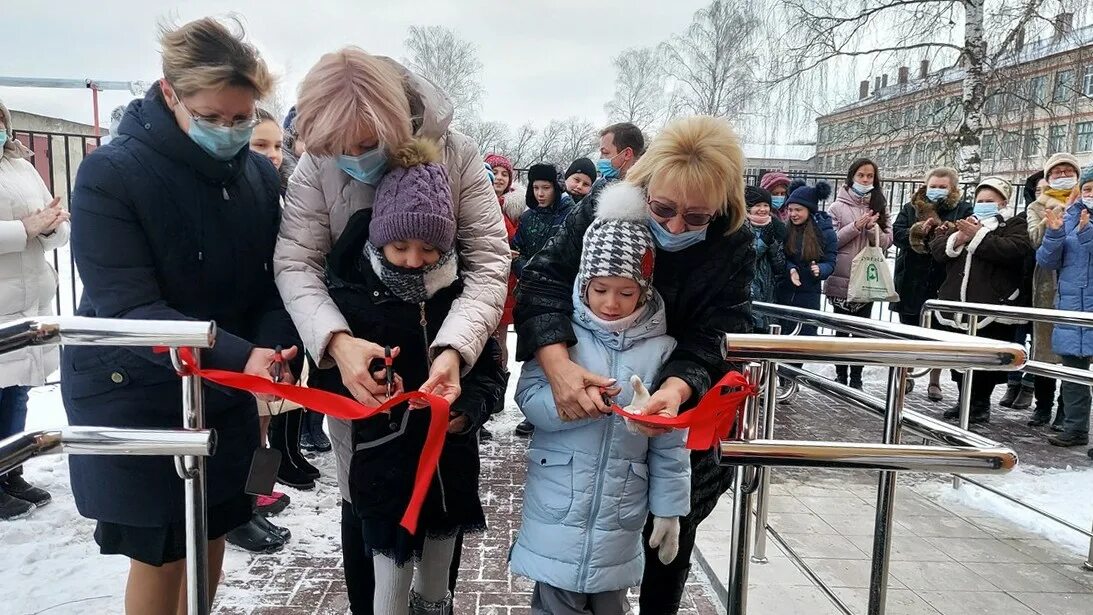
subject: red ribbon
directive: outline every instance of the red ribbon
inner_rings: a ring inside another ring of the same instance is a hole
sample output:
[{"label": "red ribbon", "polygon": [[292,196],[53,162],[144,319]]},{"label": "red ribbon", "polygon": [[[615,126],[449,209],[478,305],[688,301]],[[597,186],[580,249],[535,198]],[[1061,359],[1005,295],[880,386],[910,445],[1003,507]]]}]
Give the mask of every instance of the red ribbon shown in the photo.
[{"label": "red ribbon", "polygon": [[[427,435],[415,474],[414,486],[410,501],[400,523],[411,535],[415,533],[421,509],[440,459],[446,436],[450,407],[448,401],[441,397],[416,391],[401,394],[388,400],[377,407],[370,407],[349,398],[322,390],[275,382],[258,376],[222,370],[197,368],[192,349],[180,348],[178,354],[184,368],[179,375],[194,375],[220,385],[256,394],[269,395],[294,402],[310,410],[317,411],[332,417],[347,420],[369,418],[408,401],[419,401],[427,404],[431,414]],[[158,353],[167,349],[157,349]]]},{"label": "red ribbon", "polygon": [[631,414],[616,406],[611,407],[615,413],[627,419],[652,427],[680,429],[689,429],[686,446],[690,450],[708,450],[717,444],[720,439],[726,439],[740,409],[747,398],[757,394],[759,389],[748,383],[744,374],[734,371],[728,373],[713,387],[705,395],[694,408],[676,417],[667,417],[655,415],[646,416]]}]

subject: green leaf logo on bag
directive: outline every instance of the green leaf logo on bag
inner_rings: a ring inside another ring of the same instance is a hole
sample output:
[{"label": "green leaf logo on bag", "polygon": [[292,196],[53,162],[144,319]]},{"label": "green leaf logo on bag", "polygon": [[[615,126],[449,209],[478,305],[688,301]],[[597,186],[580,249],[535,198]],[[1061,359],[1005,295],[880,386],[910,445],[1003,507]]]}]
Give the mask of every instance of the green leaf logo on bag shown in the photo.
[{"label": "green leaf logo on bag", "polygon": [[879,274],[876,266],[874,263],[870,263],[867,268],[866,277],[867,281],[874,282],[879,280]]}]

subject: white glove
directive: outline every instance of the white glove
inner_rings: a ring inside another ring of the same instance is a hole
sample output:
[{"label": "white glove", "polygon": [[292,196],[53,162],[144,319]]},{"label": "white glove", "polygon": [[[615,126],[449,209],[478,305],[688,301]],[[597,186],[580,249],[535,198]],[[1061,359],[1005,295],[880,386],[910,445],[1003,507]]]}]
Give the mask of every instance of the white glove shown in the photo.
[{"label": "white glove", "polygon": [[[651,396],[648,390],[643,383],[640,377],[636,375],[632,375],[629,381],[634,390],[634,394],[631,403],[623,408],[624,412],[631,414],[640,414],[649,401]],[[640,433],[636,425],[628,419],[624,419],[628,430],[632,433],[636,434]]]},{"label": "white glove", "polygon": [[679,548],[680,523],[678,517],[653,517],[652,532],[649,539],[649,546],[658,551],[658,558],[663,565],[668,565],[676,558]]}]

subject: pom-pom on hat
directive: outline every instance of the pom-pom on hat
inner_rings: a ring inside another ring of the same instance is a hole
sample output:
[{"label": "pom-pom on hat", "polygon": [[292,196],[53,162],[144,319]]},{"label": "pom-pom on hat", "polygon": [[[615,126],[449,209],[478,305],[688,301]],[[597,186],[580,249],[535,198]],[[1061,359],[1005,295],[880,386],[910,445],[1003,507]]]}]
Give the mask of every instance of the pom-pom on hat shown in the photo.
[{"label": "pom-pom on hat", "polygon": [[792,192],[787,200],[787,205],[792,204],[797,204],[805,207],[813,214],[817,213],[819,209],[819,202],[828,198],[831,193],[831,185],[824,181],[820,181],[814,186],[805,185],[798,187]]},{"label": "pom-pom on hat", "polygon": [[369,227],[369,242],[378,248],[396,241],[420,240],[443,252],[453,249],[456,229],[448,173],[441,163],[440,150],[436,144],[426,139],[415,138],[393,151],[389,158],[389,169],[377,186],[373,206],[373,215]]},{"label": "pom-pom on hat", "polygon": [[619,277],[633,279],[638,285],[642,293],[639,305],[644,305],[652,295],[653,289],[652,283],[655,254],[655,245],[652,234],[648,226],[648,216],[643,189],[620,181],[604,191],[598,205],[596,217],[585,232],[577,280],[581,299],[587,304],[587,289],[592,277]]}]

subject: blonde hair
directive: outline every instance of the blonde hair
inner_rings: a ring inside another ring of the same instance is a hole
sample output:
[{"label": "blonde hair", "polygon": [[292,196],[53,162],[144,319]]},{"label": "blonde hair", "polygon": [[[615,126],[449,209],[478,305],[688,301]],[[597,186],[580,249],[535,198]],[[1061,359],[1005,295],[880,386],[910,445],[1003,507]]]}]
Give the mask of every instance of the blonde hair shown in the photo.
[{"label": "blonde hair", "polygon": [[297,104],[296,128],[298,136],[306,145],[309,153],[321,156],[338,155],[358,144],[360,132],[372,133],[382,145],[392,149],[410,140],[412,134],[410,106],[402,75],[393,63],[354,47],[347,47],[335,52],[325,54],[307,74],[300,86]]},{"label": "blonde hair", "polygon": [[216,90],[233,86],[250,88],[257,99],[264,99],[273,88],[274,79],[257,49],[245,40],[242,24],[235,17],[228,20],[236,26],[235,33],[217,19],[206,17],[175,27],[168,25],[160,25],[160,38],[163,76],[180,97],[190,96],[201,90]]},{"label": "blonde hair", "polygon": [[959,188],[959,179],[957,171],[950,167],[938,167],[930,170],[924,178],[924,184],[928,184],[930,178],[937,177],[944,177],[950,180],[952,188]]},{"label": "blonde hair", "polygon": [[667,125],[653,140],[646,152],[626,174],[626,181],[647,189],[653,179],[669,182],[686,190],[689,198],[703,199],[703,203],[715,206],[719,214],[728,218],[727,235],[738,230],[743,224],[746,214],[744,186],[743,153],[737,136],[727,121],[709,116],[700,115],[676,120]]}]

